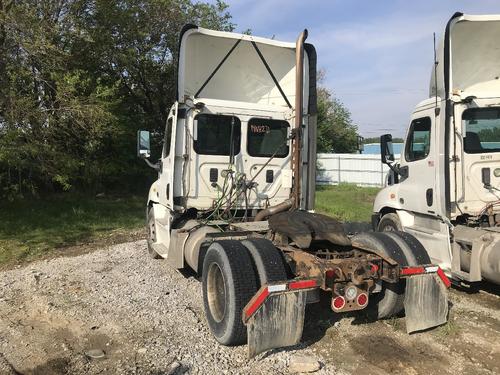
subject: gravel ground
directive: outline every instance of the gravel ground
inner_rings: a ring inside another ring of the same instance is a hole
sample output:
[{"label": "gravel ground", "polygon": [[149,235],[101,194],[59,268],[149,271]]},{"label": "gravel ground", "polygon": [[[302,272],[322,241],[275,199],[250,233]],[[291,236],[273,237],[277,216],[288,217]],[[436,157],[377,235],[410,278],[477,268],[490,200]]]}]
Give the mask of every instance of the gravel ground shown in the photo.
[{"label": "gravel ground", "polygon": [[[248,361],[246,346],[226,347],[219,345],[211,335],[204,317],[200,283],[193,277],[187,277],[168,267],[165,262],[149,259],[146,255],[146,242],[142,240],[114,246],[77,257],[59,258],[32,264],[26,267],[0,273],[0,351],[18,372],[29,374],[172,374],[254,374],[287,373],[290,360],[296,352],[307,355],[311,350],[302,348],[303,344],[291,350],[276,350]],[[335,373],[334,365],[321,368],[316,374]],[[88,355],[101,356],[105,352],[105,357],[92,359]]]},{"label": "gravel ground", "polygon": [[334,314],[325,306],[318,304],[308,307],[303,342],[296,347],[271,351],[252,360],[247,360],[247,346],[225,347],[218,344],[211,336],[204,317],[200,284],[194,277],[184,275],[168,267],[164,261],[149,259],[146,255],[146,242],[142,240],[113,246],[80,256],[50,259],[0,273],[0,374],[15,373],[11,366],[23,374],[290,374],[292,359],[305,355],[320,362],[322,368],[314,374],[425,374],[432,373],[449,374],[500,374],[500,300],[498,295],[485,293],[470,295],[456,290],[449,293],[453,306],[448,325],[421,334],[407,335],[404,331],[404,319],[393,319],[383,322],[370,322],[353,316],[341,317]]}]

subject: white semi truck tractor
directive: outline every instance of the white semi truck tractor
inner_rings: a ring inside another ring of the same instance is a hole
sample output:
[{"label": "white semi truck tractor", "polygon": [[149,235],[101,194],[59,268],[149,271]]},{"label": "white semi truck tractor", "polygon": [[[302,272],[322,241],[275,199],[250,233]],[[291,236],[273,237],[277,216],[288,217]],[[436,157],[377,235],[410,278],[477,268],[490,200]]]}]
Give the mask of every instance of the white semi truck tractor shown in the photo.
[{"label": "white semi truck tractor", "polygon": [[446,322],[448,309],[446,289],[450,282],[439,268],[432,264],[423,247],[413,236],[403,232],[385,233],[363,233],[349,238],[339,222],[332,218],[314,213],[316,158],[316,54],[313,45],[305,43],[307,31],[302,32],[294,44],[247,35],[209,30],[188,24],[180,34],[178,64],[177,101],[173,104],[166,123],[162,153],[158,162],[150,161],[150,134],[146,131],[138,131],[138,155],[158,172],[158,178],[151,187],[147,201],[148,249],[152,257],[165,259],[168,264],[177,269],[191,268],[201,280],[207,322],[215,338],[223,345],[248,344],[250,356],[272,348],[296,344],[302,336],[305,304],[319,301],[320,289],[330,297],[333,313],[362,310],[369,306],[377,318],[386,318],[406,310],[407,331],[421,330]]},{"label": "white semi truck tractor", "polygon": [[375,230],[382,231],[402,231],[411,234],[423,244],[432,262],[437,264],[457,283],[472,285],[483,280],[500,285],[500,39],[500,15],[481,15],[475,16],[456,13],[447,24],[442,41],[437,51],[431,79],[429,98],[418,104],[412,115],[400,159],[396,164],[392,150],[392,137],[388,134],[381,137],[381,158],[391,169],[387,186],[378,193],[374,204],[372,222]]}]

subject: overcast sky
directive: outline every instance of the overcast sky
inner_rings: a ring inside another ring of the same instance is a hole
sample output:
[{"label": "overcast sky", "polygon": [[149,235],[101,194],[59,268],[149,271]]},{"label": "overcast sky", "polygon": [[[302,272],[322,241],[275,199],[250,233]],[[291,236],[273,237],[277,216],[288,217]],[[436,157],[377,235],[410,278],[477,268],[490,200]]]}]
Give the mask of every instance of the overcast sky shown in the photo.
[{"label": "overcast sky", "polygon": [[377,136],[389,132],[396,136],[404,135],[412,108],[420,101],[427,97],[433,56],[433,33],[442,34],[447,20],[457,11],[473,14],[483,14],[500,13],[500,0],[423,0],[417,1],[397,0],[226,0],[239,32],[250,28],[255,35],[293,42],[301,30],[307,28],[309,32],[308,41],[316,46],[318,54],[318,67],[326,71],[326,79],[324,83],[349,109],[361,135],[366,137]]}]

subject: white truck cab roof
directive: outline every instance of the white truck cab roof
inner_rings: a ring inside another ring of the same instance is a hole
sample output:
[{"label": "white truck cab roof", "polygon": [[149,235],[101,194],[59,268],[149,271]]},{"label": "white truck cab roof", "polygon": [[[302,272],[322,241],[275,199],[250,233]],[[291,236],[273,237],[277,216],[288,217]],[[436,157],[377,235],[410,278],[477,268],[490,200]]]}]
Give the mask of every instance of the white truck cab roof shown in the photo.
[{"label": "white truck cab roof", "polygon": [[[446,83],[445,76],[449,76],[449,95],[457,95],[463,98],[470,96],[481,98],[497,96],[500,89],[500,48],[498,48],[498,38],[500,34],[500,15],[466,15],[458,13],[450,20],[446,28],[444,37],[438,49],[437,90],[437,95],[445,99]],[[435,96],[435,77],[431,73],[430,96]]]},{"label": "white truck cab roof", "polygon": [[[181,34],[179,50],[178,91],[178,101],[182,104],[185,100],[192,99],[202,101],[209,99],[216,101],[223,101],[232,106],[240,106],[244,103],[251,103],[255,109],[256,105],[285,111],[293,108],[295,99],[295,85],[296,47],[295,43],[284,42],[242,34],[209,30],[192,25],[186,25]],[[304,71],[309,71],[307,55],[304,59]],[[309,85],[306,73],[303,88],[308,89]],[[308,95],[304,95],[306,108]]]}]

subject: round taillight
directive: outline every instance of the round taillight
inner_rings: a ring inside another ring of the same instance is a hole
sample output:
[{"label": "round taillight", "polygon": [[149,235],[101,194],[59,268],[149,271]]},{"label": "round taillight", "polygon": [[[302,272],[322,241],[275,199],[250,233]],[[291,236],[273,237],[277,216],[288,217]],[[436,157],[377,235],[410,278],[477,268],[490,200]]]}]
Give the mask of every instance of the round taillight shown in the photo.
[{"label": "round taillight", "polygon": [[362,293],[358,296],[357,301],[358,305],[363,306],[365,306],[366,305],[368,301],[368,297],[367,294],[363,293]]},{"label": "round taillight", "polygon": [[345,300],[342,296],[338,296],[332,299],[332,309],[334,310],[338,310],[342,309],[345,305]]}]

